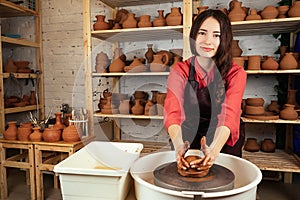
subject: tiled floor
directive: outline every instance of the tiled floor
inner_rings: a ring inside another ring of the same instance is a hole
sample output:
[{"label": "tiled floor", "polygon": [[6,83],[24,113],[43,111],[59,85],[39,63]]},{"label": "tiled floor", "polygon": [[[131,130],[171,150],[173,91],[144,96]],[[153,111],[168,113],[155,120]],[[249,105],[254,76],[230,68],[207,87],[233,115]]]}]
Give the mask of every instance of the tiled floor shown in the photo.
[{"label": "tiled floor", "polygon": [[[281,181],[277,181],[263,180],[258,186],[258,195],[257,200],[300,200],[300,174],[294,173],[293,176],[293,184],[285,184]],[[21,200],[30,199],[30,193],[29,195],[30,188],[25,183],[25,171],[21,171],[17,169],[10,168],[8,171],[8,184],[9,196],[8,200]],[[44,174],[45,190],[45,200],[61,200],[62,198],[60,189],[53,189],[53,175],[48,174]]]}]

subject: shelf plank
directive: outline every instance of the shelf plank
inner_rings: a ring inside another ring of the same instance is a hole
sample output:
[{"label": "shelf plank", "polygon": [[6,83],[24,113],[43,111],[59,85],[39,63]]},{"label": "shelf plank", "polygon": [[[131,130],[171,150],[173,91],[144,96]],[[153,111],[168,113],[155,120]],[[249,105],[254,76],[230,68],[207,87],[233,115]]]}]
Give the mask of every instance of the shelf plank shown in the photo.
[{"label": "shelf plank", "polygon": [[[37,74],[29,73],[12,73],[12,75],[16,78],[24,79],[29,78],[37,78]],[[10,77],[10,73],[4,73],[2,74],[3,78],[8,78]]]},{"label": "shelf plank", "polygon": [[38,14],[37,12],[33,10],[16,4],[5,0],[0,0],[0,17],[8,17],[25,16],[37,16]]},{"label": "shelf plank", "polygon": [[275,120],[262,120],[250,119],[245,117],[241,117],[242,121],[246,123],[268,123],[283,124],[300,124],[300,119],[294,120],[285,120],[281,119]]},{"label": "shelf plank", "polygon": [[105,118],[106,117],[111,118],[128,119],[158,119],[160,120],[164,119],[163,116],[159,116],[157,115],[153,116],[139,115],[133,115],[127,114],[129,115],[123,114],[107,114],[97,113],[98,112],[94,113],[94,117],[101,117]]},{"label": "shelf plank", "polygon": [[36,42],[24,39],[11,38],[9,37],[1,36],[1,42],[14,45],[18,45],[22,46],[33,47],[37,48],[41,46]]},{"label": "shelf plank", "polygon": [[120,0],[100,0],[104,3],[109,6],[113,8],[118,7],[135,6],[141,5],[158,4],[164,3],[177,2],[182,2],[182,0],[171,0],[173,1],[165,0],[126,0],[128,1]]},{"label": "shelf plank", "polygon": [[294,154],[289,154],[282,150],[275,149],[275,153],[267,153],[259,151],[260,152],[253,152],[243,151],[243,158],[251,162],[256,165],[256,166],[262,170],[278,171],[285,172],[300,172],[300,163],[298,159],[296,158]]},{"label": "shelf plank", "polygon": [[143,72],[139,73],[93,73],[92,77],[110,77],[115,76],[113,77],[124,76],[168,76],[169,74],[169,72]]},{"label": "shelf plank", "polygon": [[6,108],[4,112],[6,114],[18,113],[21,112],[32,111],[37,109],[37,106],[35,105],[30,105],[28,106],[20,107]]},{"label": "shelf plank", "polygon": [[122,29],[110,30],[106,30],[92,31],[92,37],[93,37],[111,42],[122,42],[139,41],[160,40],[182,39],[183,37],[183,27],[184,26],[181,25],[177,26],[170,26],[156,27],[136,28]]},{"label": "shelf plank", "polygon": [[249,74],[292,74],[290,73],[296,74],[300,73],[300,69],[295,69],[293,70],[246,70],[246,73]]},{"label": "shelf plank", "polygon": [[291,17],[289,18],[268,19],[260,20],[254,20],[246,21],[232,22],[232,25],[234,36],[242,36],[261,35],[272,34],[281,33],[285,33],[294,32],[298,30],[300,26],[300,17]]}]

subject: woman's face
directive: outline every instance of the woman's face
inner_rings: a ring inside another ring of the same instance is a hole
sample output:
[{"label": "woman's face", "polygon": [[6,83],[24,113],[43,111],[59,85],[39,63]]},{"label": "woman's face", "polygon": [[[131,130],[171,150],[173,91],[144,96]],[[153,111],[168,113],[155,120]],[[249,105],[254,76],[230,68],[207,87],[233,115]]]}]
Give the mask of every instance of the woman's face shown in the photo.
[{"label": "woman's face", "polygon": [[213,57],[216,53],[220,44],[220,37],[221,35],[219,22],[215,19],[213,17],[209,17],[201,25],[196,38],[195,45],[197,53],[202,56],[207,57]]}]

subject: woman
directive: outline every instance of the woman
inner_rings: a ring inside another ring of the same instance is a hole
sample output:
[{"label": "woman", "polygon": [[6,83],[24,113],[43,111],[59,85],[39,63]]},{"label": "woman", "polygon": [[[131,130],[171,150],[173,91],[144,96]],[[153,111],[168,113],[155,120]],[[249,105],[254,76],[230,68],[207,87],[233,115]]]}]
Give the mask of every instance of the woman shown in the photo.
[{"label": "woman", "polygon": [[[241,134],[240,125],[241,103],[246,83],[246,73],[242,67],[232,62],[232,55],[231,50],[233,37],[230,20],[222,11],[209,9],[203,12],[194,20],[190,33],[190,46],[193,56],[185,61],[177,64],[171,71],[167,83],[167,96],[165,102],[165,127],[171,139],[176,152],[177,167],[186,170],[190,167],[196,168],[200,165],[202,169],[211,167],[220,152],[227,153],[241,157],[241,149],[244,142],[244,135]],[[205,158],[194,161],[189,164],[184,158],[184,154],[188,148],[198,149],[202,148],[205,154]],[[212,142],[209,147],[206,144],[206,138],[213,138]]]}]

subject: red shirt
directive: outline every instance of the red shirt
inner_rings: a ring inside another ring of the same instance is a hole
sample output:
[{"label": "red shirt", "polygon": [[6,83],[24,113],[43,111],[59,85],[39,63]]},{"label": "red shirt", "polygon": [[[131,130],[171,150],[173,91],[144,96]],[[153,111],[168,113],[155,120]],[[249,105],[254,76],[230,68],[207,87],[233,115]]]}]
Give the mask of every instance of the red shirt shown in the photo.
[{"label": "red shirt", "polygon": [[[227,86],[225,97],[225,101],[221,104],[221,112],[218,116],[218,126],[224,125],[229,128],[231,132],[230,136],[227,142],[228,145],[232,146],[236,143],[239,138],[240,124],[241,107],[241,103],[246,85],[246,81],[247,75],[244,69],[233,62],[232,68],[231,68],[228,73],[226,78]],[[190,57],[189,59],[183,62],[179,62],[176,66],[171,69],[168,79],[167,84],[167,94],[164,105],[165,112],[164,113],[164,121],[165,127],[167,130],[169,126],[173,124],[181,125],[185,119],[185,114],[183,106],[184,104],[184,93],[189,74],[189,71],[191,59]],[[206,78],[214,76],[207,76],[206,72],[200,67],[196,58],[195,61],[195,67],[196,75],[195,79],[199,84],[199,88],[206,87],[208,82],[213,81]],[[209,73],[213,73],[212,69]]]}]

